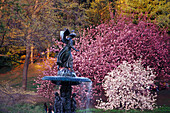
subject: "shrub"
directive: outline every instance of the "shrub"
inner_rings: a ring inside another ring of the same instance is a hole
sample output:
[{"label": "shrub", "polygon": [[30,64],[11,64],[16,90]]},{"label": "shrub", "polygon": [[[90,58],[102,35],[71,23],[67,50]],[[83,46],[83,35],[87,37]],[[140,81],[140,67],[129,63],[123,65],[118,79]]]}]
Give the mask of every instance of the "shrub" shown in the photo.
[{"label": "shrub", "polygon": [[129,110],[130,109],[150,109],[152,110],[154,108],[156,99],[155,100],[156,94],[154,94],[150,91],[149,87],[154,84],[154,78],[156,77],[151,70],[152,69],[147,67],[147,69],[144,68],[141,63],[141,60],[140,60],[133,63],[129,63],[125,61],[112,71],[106,76],[104,77],[104,81],[103,86],[106,92],[106,94],[105,94],[108,98],[107,97],[107,102],[103,102],[102,100],[98,100],[99,102],[97,106],[96,107],[98,108],[107,110],[108,109],[112,109],[116,108]]}]

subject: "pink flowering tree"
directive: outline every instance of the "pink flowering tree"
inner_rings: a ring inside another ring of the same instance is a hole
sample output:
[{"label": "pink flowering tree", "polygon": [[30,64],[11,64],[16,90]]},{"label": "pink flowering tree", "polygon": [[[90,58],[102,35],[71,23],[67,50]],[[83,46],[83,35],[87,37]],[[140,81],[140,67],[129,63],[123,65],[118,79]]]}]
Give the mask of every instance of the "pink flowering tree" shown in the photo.
[{"label": "pink flowering tree", "polygon": [[[92,27],[88,29],[83,31],[83,35],[80,38],[79,43],[75,44],[79,48],[80,52],[74,53],[74,67],[82,76],[90,78],[93,82],[92,88],[93,92],[93,103],[100,98],[104,98],[104,91],[102,85],[102,81],[109,71],[110,72],[124,61],[132,62],[135,60],[142,59],[142,65],[145,67],[149,66],[153,69],[156,74],[156,79],[168,80],[169,78],[168,72],[169,68],[169,58],[168,49],[170,36],[169,38],[165,30],[160,30],[157,26],[152,23],[147,22],[144,20],[139,20],[139,24],[133,24],[130,18],[122,17],[118,17],[116,22],[111,21],[109,24],[101,24],[96,27]],[[119,76],[121,75],[116,75]]]},{"label": "pink flowering tree", "polygon": [[142,66],[141,61],[142,60],[137,60],[139,61],[134,61],[134,63],[129,63],[126,61],[125,61],[112,71],[106,76],[104,77],[103,84],[103,89],[104,87],[106,94],[104,94],[108,97],[106,102],[103,102],[102,99],[98,100],[98,104],[96,107],[96,108],[108,110],[109,109],[127,109],[125,110],[134,109],[140,109],[145,110],[143,109],[148,109],[152,110],[155,107],[156,95],[157,97],[156,93],[151,92],[150,87],[150,86],[154,84],[154,80],[156,76],[153,73],[151,69],[152,68],[147,67],[146,69]]}]

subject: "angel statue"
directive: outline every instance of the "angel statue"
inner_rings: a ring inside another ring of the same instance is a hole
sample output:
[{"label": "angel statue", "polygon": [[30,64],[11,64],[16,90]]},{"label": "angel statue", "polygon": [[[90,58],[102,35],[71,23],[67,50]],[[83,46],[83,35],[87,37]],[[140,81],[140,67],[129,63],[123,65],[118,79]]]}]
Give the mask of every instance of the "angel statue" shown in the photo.
[{"label": "angel statue", "polygon": [[58,69],[59,71],[61,66],[62,67],[69,69],[67,68],[70,68],[72,73],[73,71],[74,73],[73,66],[73,57],[72,59],[71,49],[75,50],[76,51],[80,51],[78,50],[77,49],[73,47],[73,40],[72,40],[76,35],[74,32],[74,30],[70,32],[67,28],[65,31],[60,31],[60,35],[62,42],[66,44],[64,48],[60,51],[57,57],[57,61]]}]

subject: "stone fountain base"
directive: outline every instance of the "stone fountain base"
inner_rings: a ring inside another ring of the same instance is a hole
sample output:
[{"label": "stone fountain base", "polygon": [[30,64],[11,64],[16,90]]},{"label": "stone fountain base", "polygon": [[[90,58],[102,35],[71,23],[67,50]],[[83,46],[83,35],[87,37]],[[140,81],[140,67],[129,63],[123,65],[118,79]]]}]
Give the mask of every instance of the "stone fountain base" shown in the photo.
[{"label": "stone fountain base", "polygon": [[46,76],[41,79],[43,80],[51,80],[52,82],[53,83],[57,85],[77,85],[82,83],[83,82],[91,82],[91,80],[87,78],[83,77],[76,77],[62,76]]},{"label": "stone fountain base", "polygon": [[77,95],[73,94],[72,96],[72,85],[77,85],[83,82],[90,82],[92,81],[88,78],[82,77],[76,77],[76,74],[67,69],[62,69],[64,70],[58,71],[58,76],[46,76],[41,79],[44,80],[51,80],[52,82],[53,83],[57,85],[61,85],[60,92],[60,97],[59,94],[56,94],[55,101],[54,109],[55,107],[55,113],[75,113],[76,107],[76,102],[74,97]]}]

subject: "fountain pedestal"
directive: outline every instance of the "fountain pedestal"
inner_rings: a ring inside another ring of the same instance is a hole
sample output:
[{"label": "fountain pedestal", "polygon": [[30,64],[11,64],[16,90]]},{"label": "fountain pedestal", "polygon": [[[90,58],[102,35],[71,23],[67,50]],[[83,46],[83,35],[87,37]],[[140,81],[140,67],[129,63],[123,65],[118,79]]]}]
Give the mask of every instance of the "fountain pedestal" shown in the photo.
[{"label": "fountain pedestal", "polygon": [[63,108],[62,108],[64,113],[72,113],[72,112],[71,109],[72,111],[71,107],[72,109],[71,102],[72,89],[71,85],[62,85],[60,89],[60,95],[62,99]]},{"label": "fountain pedestal", "polygon": [[61,76],[46,76],[41,79],[44,80],[48,80],[53,81],[51,82],[57,85],[61,85],[60,90],[60,96],[58,95],[61,100],[61,104],[59,104],[60,102],[58,98],[58,103],[56,103],[58,106],[61,105],[61,107],[56,108],[60,110],[55,110],[55,113],[75,113],[76,107],[75,103],[76,105],[75,98],[74,100],[75,94],[73,97],[72,92],[72,87],[73,85],[77,85],[83,82],[90,82],[92,81],[88,78],[82,77],[75,77],[75,74],[71,72],[70,73],[67,69],[67,72],[64,68],[64,70],[59,72],[61,74],[57,74]]}]

